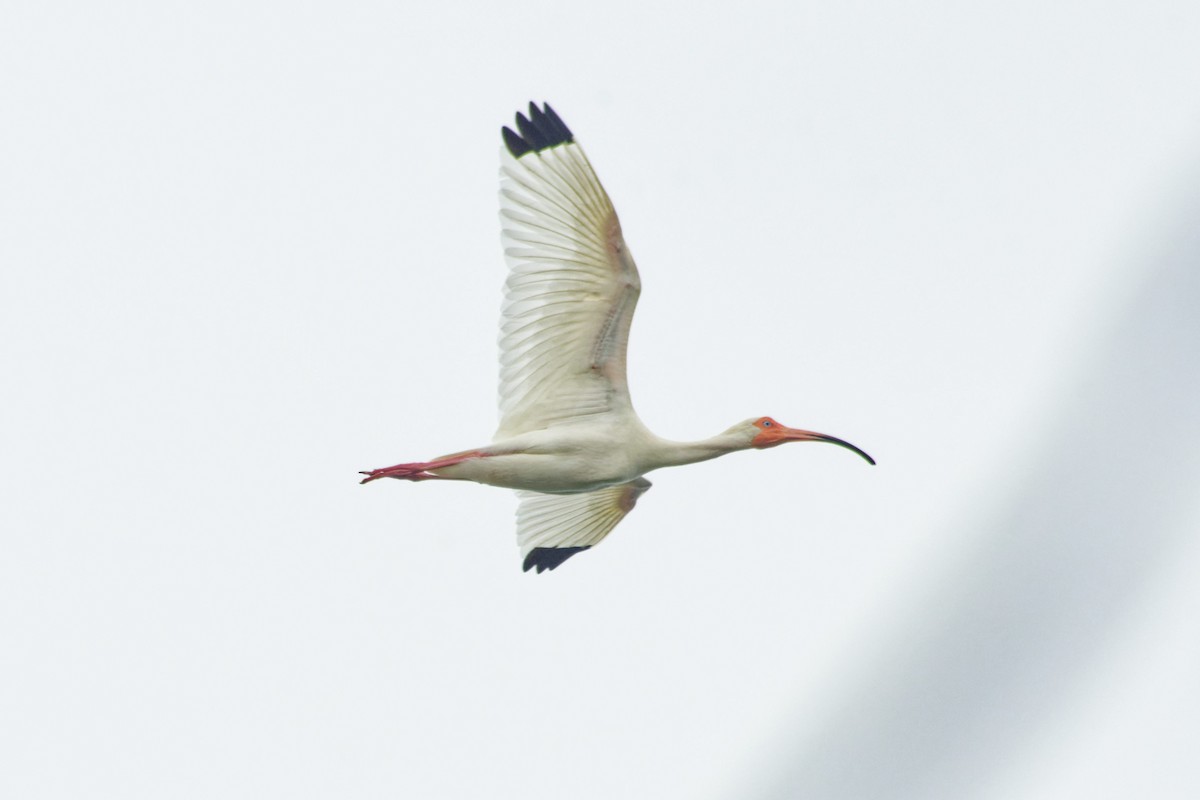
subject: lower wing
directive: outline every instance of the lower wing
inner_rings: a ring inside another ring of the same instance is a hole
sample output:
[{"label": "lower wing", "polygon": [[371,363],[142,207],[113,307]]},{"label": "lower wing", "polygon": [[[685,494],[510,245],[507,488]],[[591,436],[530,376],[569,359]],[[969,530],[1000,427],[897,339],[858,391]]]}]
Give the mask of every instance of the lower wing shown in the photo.
[{"label": "lower wing", "polygon": [[518,490],[520,504],[517,513],[518,544],[522,550],[524,572],[536,567],[537,572],[552,570],[572,556],[597,544],[633,509],[640,495],[650,488],[651,483],[642,477],[629,482],[586,493],[570,494],[549,494]]}]

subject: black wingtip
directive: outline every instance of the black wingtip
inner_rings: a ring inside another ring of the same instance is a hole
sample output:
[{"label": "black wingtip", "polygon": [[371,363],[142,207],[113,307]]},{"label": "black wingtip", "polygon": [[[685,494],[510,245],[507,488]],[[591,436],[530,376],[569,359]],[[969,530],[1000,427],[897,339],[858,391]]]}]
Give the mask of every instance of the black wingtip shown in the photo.
[{"label": "black wingtip", "polygon": [[514,158],[519,158],[523,155],[532,151],[532,148],[517,134],[505,125],[502,129],[502,137],[507,148]]},{"label": "black wingtip", "polygon": [[523,565],[523,571],[527,572],[532,568],[536,568],[537,573],[554,569],[575,554],[590,549],[590,546],[581,546],[577,547],[551,547],[535,548],[527,555]]},{"label": "black wingtip", "polygon": [[529,117],[519,112],[514,116],[518,133],[507,127],[502,127],[502,135],[505,145],[514,158],[518,158],[530,152],[539,152],[558,145],[573,142],[573,134],[549,105],[544,103],[541,109],[532,101],[529,105]]}]

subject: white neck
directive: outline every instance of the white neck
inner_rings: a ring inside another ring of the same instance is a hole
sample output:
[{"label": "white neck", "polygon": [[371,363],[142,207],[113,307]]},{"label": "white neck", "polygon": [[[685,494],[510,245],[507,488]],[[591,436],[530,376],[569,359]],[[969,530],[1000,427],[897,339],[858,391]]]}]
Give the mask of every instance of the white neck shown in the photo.
[{"label": "white neck", "polygon": [[708,439],[692,442],[676,442],[656,437],[649,454],[653,465],[650,469],[683,465],[705,461],[733,452],[749,448],[751,444],[744,433],[736,431],[728,431]]}]

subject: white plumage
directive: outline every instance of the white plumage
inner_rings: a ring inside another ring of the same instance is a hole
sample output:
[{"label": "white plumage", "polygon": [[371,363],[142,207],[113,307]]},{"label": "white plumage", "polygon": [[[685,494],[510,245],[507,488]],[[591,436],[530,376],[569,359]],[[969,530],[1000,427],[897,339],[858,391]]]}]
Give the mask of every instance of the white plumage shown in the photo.
[{"label": "white plumage", "polygon": [[502,151],[500,202],[504,253],[510,269],[501,316],[500,424],[497,439],[612,412],[632,413],[625,375],[625,346],[641,286],[637,268],[624,243],[616,212],[579,145],[571,141],[517,158],[506,149]]},{"label": "white plumage", "polygon": [[634,413],[626,379],[626,353],[631,322],[641,288],[637,267],[624,241],[615,210],[573,134],[550,107],[530,105],[530,116],[516,115],[518,133],[503,127],[500,205],[504,251],[509,269],[501,315],[500,356],[500,423],[492,444],[425,462],[408,463],[364,473],[363,483],[386,477],[415,481],[431,479],[465,480],[518,489],[517,528],[524,569],[552,570],[567,558],[598,543],[621,521],[651,484],[641,476],[653,469],[701,461],[740,449],[771,447],[789,441],[823,441],[849,448],[874,464],[862,450],[833,436],[783,427],[767,416],[748,420],[710,439],[691,443],[670,442],[653,435]]}]

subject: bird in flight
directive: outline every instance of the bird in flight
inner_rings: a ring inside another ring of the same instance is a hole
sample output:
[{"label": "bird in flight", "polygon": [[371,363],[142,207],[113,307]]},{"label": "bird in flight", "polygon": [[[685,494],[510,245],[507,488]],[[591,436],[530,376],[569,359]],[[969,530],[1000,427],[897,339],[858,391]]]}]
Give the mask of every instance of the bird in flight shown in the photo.
[{"label": "bird in flight", "polygon": [[638,499],[652,484],[643,475],[661,468],[699,462],[749,448],[764,449],[790,442],[827,442],[852,450],[873,465],[874,460],[855,445],[828,435],[783,426],[770,417],[750,418],[711,438],[694,442],[669,441],[649,432],[633,410],[626,378],[626,355],[630,326],[641,288],[638,270],[625,242],[614,207],[572,132],[549,105],[530,104],[529,115],[516,114],[516,131],[502,127],[500,206],[504,252],[509,267],[500,322],[500,423],[491,444],[425,461],[361,472],[364,484],[380,479],[469,481],[518,490],[517,533],[525,570],[553,570],[570,557],[599,543],[634,507]]}]

